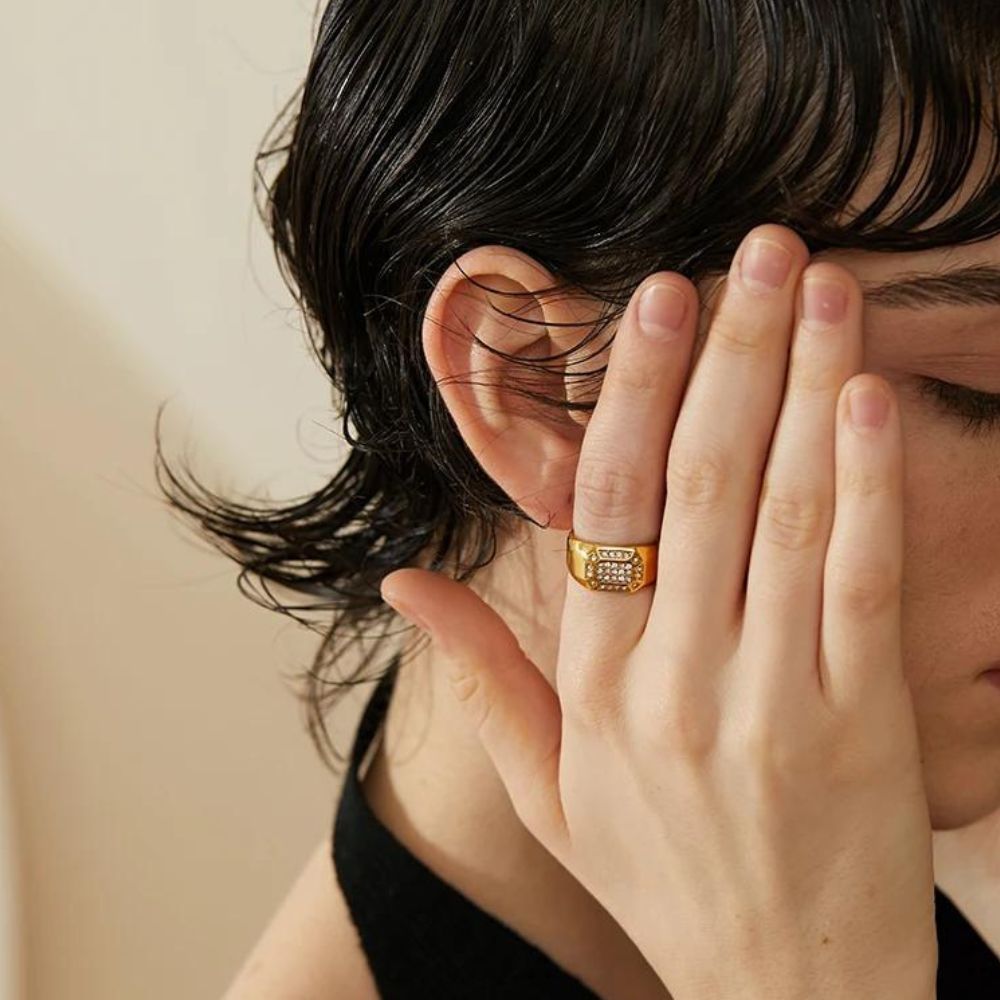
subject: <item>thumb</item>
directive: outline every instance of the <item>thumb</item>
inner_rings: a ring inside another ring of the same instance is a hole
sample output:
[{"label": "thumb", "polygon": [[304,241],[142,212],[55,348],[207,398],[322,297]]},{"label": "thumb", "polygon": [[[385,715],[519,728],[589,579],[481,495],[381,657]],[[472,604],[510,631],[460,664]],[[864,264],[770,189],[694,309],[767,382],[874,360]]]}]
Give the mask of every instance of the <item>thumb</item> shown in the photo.
[{"label": "thumb", "polygon": [[474,723],[479,738],[498,773],[520,820],[539,841],[556,855],[567,838],[558,782],[562,722],[559,698],[535,663],[527,657],[507,623],[470,588],[438,573],[408,567],[385,576],[380,587],[383,600],[430,634],[445,660],[453,692]]}]

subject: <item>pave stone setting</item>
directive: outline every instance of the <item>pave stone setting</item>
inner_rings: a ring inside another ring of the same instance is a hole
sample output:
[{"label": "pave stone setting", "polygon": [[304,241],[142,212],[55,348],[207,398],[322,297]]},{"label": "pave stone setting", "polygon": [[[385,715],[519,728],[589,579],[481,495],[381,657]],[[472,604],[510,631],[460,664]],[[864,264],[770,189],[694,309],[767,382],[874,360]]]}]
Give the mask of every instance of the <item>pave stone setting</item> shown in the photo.
[{"label": "pave stone setting", "polygon": [[630,548],[601,547],[596,548],[589,553],[585,562],[585,578],[589,587],[594,590],[633,592],[641,587],[643,570],[641,557]]}]

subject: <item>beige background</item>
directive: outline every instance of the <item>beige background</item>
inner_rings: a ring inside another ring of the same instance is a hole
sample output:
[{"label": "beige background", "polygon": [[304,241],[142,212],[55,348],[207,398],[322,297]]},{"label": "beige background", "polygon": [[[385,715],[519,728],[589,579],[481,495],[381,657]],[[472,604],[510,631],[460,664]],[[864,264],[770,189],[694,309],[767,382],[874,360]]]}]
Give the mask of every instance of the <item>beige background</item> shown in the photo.
[{"label": "beige background", "polygon": [[[310,51],[313,3],[253,4],[232,0],[105,0],[6,5],[0,37],[0,113],[4,134],[0,171],[0,871],[0,1000],[96,1000],[219,997],[319,839],[327,834],[339,781],[323,769],[308,740],[288,679],[309,657],[317,638],[238,593],[235,566],[187,534],[159,501],[153,476],[153,425],[157,405],[169,398],[163,425],[168,459],[189,452],[195,473],[212,488],[287,496],[317,485],[336,465],[335,420],[327,413],[328,385],[310,358],[250,199],[253,152],[274,114],[302,77]],[[361,701],[353,695],[337,725],[341,748]]]}]

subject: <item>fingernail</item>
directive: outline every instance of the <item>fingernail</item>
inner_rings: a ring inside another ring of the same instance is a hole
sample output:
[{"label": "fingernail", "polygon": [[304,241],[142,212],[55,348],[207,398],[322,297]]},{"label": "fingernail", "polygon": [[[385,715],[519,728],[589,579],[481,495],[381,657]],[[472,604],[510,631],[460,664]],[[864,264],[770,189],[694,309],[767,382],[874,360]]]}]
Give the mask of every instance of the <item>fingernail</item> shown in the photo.
[{"label": "fingernail", "polygon": [[889,401],[883,392],[877,389],[865,388],[867,389],[852,389],[849,395],[849,411],[852,424],[857,428],[879,428],[885,423],[889,410]]},{"label": "fingernail", "polygon": [[687,312],[688,304],[688,297],[670,284],[654,284],[644,290],[639,299],[638,318],[640,327],[645,334],[656,339],[668,339],[676,335],[682,326]]},{"label": "fingernail", "polygon": [[752,288],[775,290],[782,286],[790,273],[792,261],[792,255],[784,246],[766,238],[755,238],[743,254],[741,260],[741,275],[745,283]]},{"label": "fingernail", "polygon": [[845,317],[847,306],[847,291],[840,282],[816,278],[808,278],[803,281],[803,319],[818,327],[822,327],[840,322]]}]

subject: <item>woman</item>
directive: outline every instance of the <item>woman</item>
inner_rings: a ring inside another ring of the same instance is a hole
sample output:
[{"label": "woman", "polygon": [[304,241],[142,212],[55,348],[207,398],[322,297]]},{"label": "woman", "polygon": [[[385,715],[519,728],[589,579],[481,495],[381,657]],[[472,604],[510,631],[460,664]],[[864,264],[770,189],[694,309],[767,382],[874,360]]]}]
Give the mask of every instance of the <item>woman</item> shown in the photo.
[{"label": "woman", "polygon": [[[170,474],[167,495],[248,572],[308,595],[335,619],[302,689],[318,749],[327,752],[326,710],[385,648],[385,671],[356,736],[332,842],[323,842],[228,996],[595,996],[934,996],[997,996],[1000,880],[1000,504],[1000,192],[996,138],[1000,19],[990,2],[631,0],[347,0],[327,6],[297,111],[270,150],[282,167],[266,191],[275,244],[337,394],[351,451],[335,478],[312,498],[258,511],[190,490]],[[436,641],[397,649],[382,636],[344,677],[346,646],[393,621],[390,602],[426,625]],[[673,338],[644,335],[638,295],[652,285],[673,287],[687,312]],[[851,436],[846,391],[860,385],[888,402],[883,428]],[[763,236],[777,252],[763,286],[743,274],[751,239]],[[361,761],[386,711],[386,729],[361,783]],[[600,560],[597,591],[586,558],[595,547],[621,549]],[[806,302],[808,277],[839,286]],[[932,885],[952,887],[962,913]]]}]

